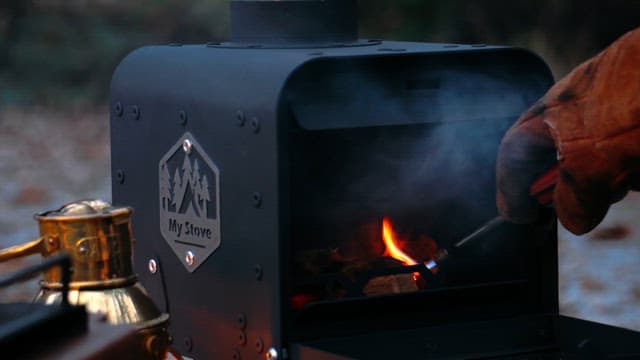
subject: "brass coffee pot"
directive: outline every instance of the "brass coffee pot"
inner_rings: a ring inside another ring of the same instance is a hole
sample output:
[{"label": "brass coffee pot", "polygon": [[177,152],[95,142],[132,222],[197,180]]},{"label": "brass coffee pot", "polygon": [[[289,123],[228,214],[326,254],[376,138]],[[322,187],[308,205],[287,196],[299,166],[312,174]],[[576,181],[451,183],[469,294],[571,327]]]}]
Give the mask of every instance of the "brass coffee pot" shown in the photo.
[{"label": "brass coffee pot", "polygon": [[[110,324],[131,324],[143,335],[144,343],[140,345],[154,357],[162,358],[169,352],[178,358],[174,351],[170,351],[170,337],[167,331],[169,315],[160,311],[138,281],[133,269],[133,240],[131,224],[132,209],[128,207],[116,207],[107,202],[99,200],[83,200],[67,204],[56,210],[43,212],[34,216],[39,224],[40,238],[27,243],[0,250],[0,261],[36,254],[40,254],[45,258],[64,251],[70,254],[72,267],[71,281],[69,285],[69,302],[73,304],[84,305],[90,313],[102,314]],[[58,268],[52,268],[45,271],[40,283],[41,289],[34,302],[47,304],[58,304],[62,302],[62,271]]]}]

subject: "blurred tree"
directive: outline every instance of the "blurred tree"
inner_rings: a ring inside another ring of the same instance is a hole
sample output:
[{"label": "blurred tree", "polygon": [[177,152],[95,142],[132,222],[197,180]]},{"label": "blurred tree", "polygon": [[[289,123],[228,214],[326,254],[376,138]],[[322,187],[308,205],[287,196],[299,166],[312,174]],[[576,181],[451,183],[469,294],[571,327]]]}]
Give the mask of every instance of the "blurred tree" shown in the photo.
[{"label": "blurred tree", "polygon": [[640,25],[640,0],[603,1],[599,0],[478,0],[474,1],[452,0],[446,1],[424,0],[369,0],[360,4],[362,35],[366,37],[388,37],[422,41],[505,44],[530,48],[539,53],[551,64],[557,76],[562,75],[577,64],[596,53],[624,33]]},{"label": "blurred tree", "polygon": [[8,44],[15,42],[18,37],[18,22],[27,15],[31,2],[19,0],[6,0],[0,4],[0,14],[4,14],[2,23],[3,25],[0,29],[0,33],[2,40],[0,44],[0,66],[6,65],[8,58],[8,51],[9,49]]},{"label": "blurred tree", "polygon": [[[126,53],[143,45],[174,42],[197,43],[222,40],[228,37],[228,0],[142,0],[134,2],[125,0],[1,0],[0,8],[0,103],[65,106],[76,103],[104,104],[107,100],[110,77],[116,65]],[[530,48],[539,53],[549,62],[558,76],[598,51],[626,31],[639,25],[640,0],[603,1],[599,0],[478,0],[474,1],[452,0],[445,1],[425,0],[360,0],[361,37],[423,41],[506,44]]]},{"label": "blurred tree", "polygon": [[31,2],[22,0],[12,1],[0,6],[0,17],[9,19],[5,28],[0,56],[0,103],[37,104],[64,106],[79,102],[91,104],[104,103],[107,99],[111,74],[122,57],[135,48],[151,44],[177,42],[202,42],[223,39],[227,26],[226,1],[218,0],[209,1],[203,0],[144,0],[135,3],[121,0],[101,0],[89,5],[87,1],[67,1],[41,0],[28,7]]}]

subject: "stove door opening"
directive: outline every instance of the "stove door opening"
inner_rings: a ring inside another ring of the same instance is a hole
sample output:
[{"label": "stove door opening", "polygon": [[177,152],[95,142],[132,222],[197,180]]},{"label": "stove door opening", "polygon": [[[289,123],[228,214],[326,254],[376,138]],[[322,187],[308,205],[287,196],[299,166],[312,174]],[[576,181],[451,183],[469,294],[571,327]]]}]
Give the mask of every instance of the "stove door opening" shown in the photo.
[{"label": "stove door opening", "polygon": [[291,323],[290,333],[311,335],[324,326],[326,335],[353,324],[355,332],[386,324],[430,324],[440,321],[556,311],[557,305],[556,248],[552,214],[538,224],[524,226],[503,222],[455,251],[453,246],[497,215],[495,200],[495,161],[500,140],[519,115],[545,92],[552,80],[545,65],[529,54],[514,49],[494,52],[446,53],[371,57],[319,58],[296,70],[286,85],[281,105],[282,123],[281,134],[287,145],[281,149],[286,156],[285,213],[283,294]]},{"label": "stove door opening", "polygon": [[291,291],[290,305],[293,310],[301,310],[311,303],[344,299],[409,293],[483,283],[526,281],[530,268],[528,252],[532,251],[529,228],[505,223],[496,227],[462,249],[435,270],[428,267],[430,261],[498,213],[495,204],[495,156],[500,138],[511,122],[508,118],[448,123],[305,131],[301,129],[290,131],[291,155]]}]

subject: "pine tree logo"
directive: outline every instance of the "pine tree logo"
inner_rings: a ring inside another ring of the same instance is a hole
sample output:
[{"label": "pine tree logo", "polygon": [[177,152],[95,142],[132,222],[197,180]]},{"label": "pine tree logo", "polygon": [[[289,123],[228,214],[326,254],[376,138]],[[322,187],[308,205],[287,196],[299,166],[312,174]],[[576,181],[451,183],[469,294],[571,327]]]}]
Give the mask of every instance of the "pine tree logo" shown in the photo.
[{"label": "pine tree logo", "polygon": [[[220,246],[219,172],[217,167],[190,133],[185,133],[178,141],[163,157],[159,163],[159,201],[161,234],[188,270],[192,272],[209,256]],[[188,261],[188,253],[193,254]]]}]

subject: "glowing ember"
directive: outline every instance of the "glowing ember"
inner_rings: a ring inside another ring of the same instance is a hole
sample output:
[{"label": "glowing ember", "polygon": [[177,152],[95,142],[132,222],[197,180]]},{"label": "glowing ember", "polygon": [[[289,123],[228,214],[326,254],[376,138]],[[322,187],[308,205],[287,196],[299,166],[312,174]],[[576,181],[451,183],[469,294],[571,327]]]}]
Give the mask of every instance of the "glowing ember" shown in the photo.
[{"label": "glowing ember", "polygon": [[397,240],[392,228],[391,223],[388,218],[384,217],[382,221],[382,236],[386,249],[384,255],[395,259],[403,263],[404,265],[409,266],[418,264],[418,262],[412,258],[399,248]]}]

